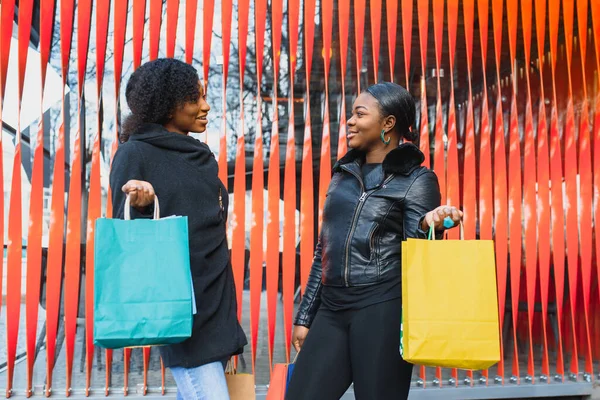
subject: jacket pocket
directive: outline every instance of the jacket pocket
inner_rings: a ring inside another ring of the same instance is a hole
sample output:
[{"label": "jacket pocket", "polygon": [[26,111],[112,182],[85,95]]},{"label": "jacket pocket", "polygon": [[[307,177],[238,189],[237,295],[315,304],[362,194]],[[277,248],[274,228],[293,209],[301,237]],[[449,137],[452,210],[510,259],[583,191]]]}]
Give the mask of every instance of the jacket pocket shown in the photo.
[{"label": "jacket pocket", "polygon": [[376,236],[379,226],[376,222],[371,228],[369,232],[368,238],[369,252],[369,258],[370,262],[377,261],[377,256],[376,241],[377,237]]}]

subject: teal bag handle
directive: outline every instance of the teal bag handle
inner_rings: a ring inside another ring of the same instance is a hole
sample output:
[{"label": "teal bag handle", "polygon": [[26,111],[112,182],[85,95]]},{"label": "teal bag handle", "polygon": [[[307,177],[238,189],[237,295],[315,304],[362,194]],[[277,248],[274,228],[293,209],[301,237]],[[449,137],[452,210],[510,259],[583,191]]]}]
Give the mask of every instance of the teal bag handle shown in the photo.
[{"label": "teal bag handle", "polygon": [[[131,202],[129,194],[126,197],[125,203],[124,214],[124,220],[131,220]],[[153,219],[156,220],[160,219],[160,207],[159,203],[158,196],[154,195],[154,210]]]},{"label": "teal bag handle", "polygon": [[[446,217],[444,220],[444,228],[447,229],[451,229],[455,227],[454,222],[450,217]],[[436,240],[435,237],[433,225],[431,225],[428,232],[428,240]],[[460,236],[461,240],[464,240],[464,227],[462,221],[460,221]]]}]

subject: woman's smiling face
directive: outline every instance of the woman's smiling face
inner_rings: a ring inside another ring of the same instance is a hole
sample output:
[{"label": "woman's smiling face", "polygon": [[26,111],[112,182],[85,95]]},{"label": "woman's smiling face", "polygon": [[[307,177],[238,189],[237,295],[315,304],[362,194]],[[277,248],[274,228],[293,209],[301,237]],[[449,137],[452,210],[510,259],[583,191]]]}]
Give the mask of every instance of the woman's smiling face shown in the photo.
[{"label": "woman's smiling face", "polygon": [[197,101],[187,102],[176,109],[173,114],[170,124],[176,128],[179,131],[187,134],[188,132],[201,133],[205,131],[208,122],[207,117],[210,107],[207,102],[203,86],[199,81],[200,95]]},{"label": "woman's smiling face", "polygon": [[382,116],[380,106],[377,100],[371,95],[365,92],[360,94],[353,103],[352,116],[347,122],[348,130],[347,132],[348,146],[355,149],[366,151],[382,144],[381,139],[381,134],[382,130],[388,131],[389,127],[389,121]]}]

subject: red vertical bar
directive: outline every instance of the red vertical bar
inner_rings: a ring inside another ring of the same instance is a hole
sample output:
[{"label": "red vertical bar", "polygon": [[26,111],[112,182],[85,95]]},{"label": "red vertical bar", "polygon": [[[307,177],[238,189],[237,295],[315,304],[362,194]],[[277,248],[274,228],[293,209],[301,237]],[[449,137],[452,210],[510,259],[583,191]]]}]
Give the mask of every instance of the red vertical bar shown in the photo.
[{"label": "red vertical bar", "polygon": [[301,249],[300,259],[301,281],[302,294],[304,292],[312,262],[314,247],[314,202],[312,141],[310,103],[310,85],[312,58],[313,54],[315,5],[316,0],[306,0],[304,3],[304,27],[305,51],[306,73],[306,91],[305,124],[302,163],[301,182],[301,216],[300,229],[301,241],[300,245]]},{"label": "red vertical bar", "polygon": [[[412,40],[413,12],[413,0],[401,0],[402,18],[402,32],[404,55],[404,64],[405,70],[406,88],[409,88],[410,71]],[[419,35],[421,41],[423,36],[420,36],[424,33],[419,30],[420,34]],[[419,27],[421,19],[419,16]]]},{"label": "red vertical bar", "polygon": [[557,48],[559,23],[560,0],[549,0],[549,18],[550,47],[552,70],[553,100],[551,114],[550,137],[550,162],[551,188],[551,213],[552,235],[552,249],[556,295],[557,317],[558,334],[557,373],[564,377],[562,326],[565,278],[565,247],[564,224],[563,189],[562,147],[558,123],[558,118],[556,84],[556,64],[558,52]]},{"label": "red vertical bar", "polygon": [[[85,301],[86,329],[86,395],[89,395],[91,384],[91,373],[93,362],[94,347],[93,342],[93,316],[94,310],[93,306],[94,292],[94,245],[95,223],[96,219],[101,217],[101,209],[102,205],[101,192],[100,153],[100,144],[102,129],[101,118],[98,117],[98,124],[92,151],[92,163],[90,175],[90,184],[88,198],[86,249],[86,268],[85,289],[86,297]],[[102,110],[102,87],[106,54],[110,4],[110,0],[99,0],[96,4],[96,54],[97,76],[97,112],[99,116]],[[106,369],[108,375],[111,363],[107,359]]]},{"label": "red vertical bar", "polygon": [[130,365],[131,353],[132,349],[130,348],[125,348],[124,350],[123,348],[124,360],[124,393],[123,393],[125,397],[128,396],[129,390],[129,373]]},{"label": "red vertical bar", "polygon": [[150,35],[149,41],[150,43],[150,61],[158,58],[160,39],[160,34],[162,14],[162,0],[150,0],[150,29],[149,27]]},{"label": "red vertical bar", "polygon": [[[430,155],[429,132],[428,113],[426,87],[425,81],[426,75],[427,46],[428,36],[428,26],[429,4],[429,0],[419,0],[418,5],[418,16],[419,36],[421,60],[421,97],[420,106],[421,110],[420,125],[420,150],[424,153],[425,157],[423,165],[430,168]],[[410,72],[407,65],[407,88],[409,88],[408,79]],[[407,39],[408,32],[404,31],[405,42],[413,39]],[[407,55],[405,51],[405,60]],[[403,6],[403,14],[405,10]],[[403,15],[403,19],[406,17]]]},{"label": "red vertical bar", "polygon": [[[572,98],[568,98],[565,131],[565,171],[566,193],[566,205],[567,260],[570,302],[571,325],[572,331],[571,368],[572,378],[576,377],[579,371],[578,362],[577,339],[577,289],[579,277],[578,270],[578,252],[577,201],[577,171],[576,167],[577,157],[576,153],[575,120]],[[575,255],[571,254],[575,251]]]},{"label": "red vertical bar", "polygon": [[577,8],[578,26],[581,62],[583,97],[581,101],[581,109],[579,131],[579,176],[580,182],[579,220],[581,260],[581,267],[583,291],[586,341],[586,363],[585,370],[588,375],[593,376],[593,367],[589,312],[591,291],[592,263],[593,250],[592,237],[592,220],[593,185],[591,151],[591,143],[589,127],[589,120],[588,97],[586,77],[587,38],[588,16],[588,0],[577,0]]},{"label": "red vertical bar", "polygon": [[[493,240],[493,183],[491,149],[491,132],[489,116],[488,97],[487,89],[485,80],[482,102],[480,136],[480,155],[479,160],[480,164],[479,173],[479,217],[480,229],[479,236],[480,240]],[[489,371],[484,369],[483,375],[488,385]],[[500,363],[504,362],[502,352]]]},{"label": "red vertical bar", "polygon": [[232,222],[233,229],[232,238],[232,261],[235,284],[237,293],[238,311],[238,318],[241,322],[242,310],[242,298],[245,267],[245,199],[246,181],[244,127],[243,82],[244,82],[245,63],[247,51],[246,46],[248,31],[249,0],[240,0],[238,3],[238,45],[240,88],[240,127],[237,137],[236,155],[234,177],[234,200]]},{"label": "red vertical bar", "polygon": [[11,40],[13,29],[13,23],[10,22],[14,20],[14,12],[15,2],[11,0],[1,3],[1,19],[2,19],[0,27],[1,32],[2,50],[0,54],[0,86],[2,101],[4,100],[4,96],[6,85],[11,42]]},{"label": "red vertical bar", "polygon": [[177,30],[179,9],[179,0],[167,0],[167,19],[166,42],[166,56],[173,59],[175,52],[175,46]]},{"label": "red vertical bar", "polygon": [[[268,201],[266,270],[267,276],[268,337],[269,359],[270,369],[273,362],[273,352],[275,332],[279,275],[280,225],[281,218],[279,209],[280,203],[280,156],[278,106],[278,86],[283,14],[283,0],[275,0],[271,3],[272,27],[273,86],[273,117],[268,172]],[[284,316],[284,330],[286,358],[289,358],[290,344],[291,340],[288,336],[291,330],[291,321]],[[285,297],[285,292],[281,290]],[[285,325],[289,321],[290,325]]]},{"label": "red vertical bar", "polygon": [[[119,118],[119,107],[122,71],[123,69],[123,57],[125,42],[125,32],[127,21],[127,16],[128,0],[122,1],[114,2],[114,24],[115,78],[115,122]],[[123,349],[123,395],[127,396],[129,392],[129,360],[131,356],[131,349]],[[109,392],[111,369],[108,368],[112,365],[112,358],[113,354],[112,350],[106,350],[106,376],[104,388],[105,393]],[[87,364],[87,381],[90,382],[91,378],[92,365],[94,357],[93,348],[88,345]],[[116,130],[111,151],[111,162],[114,157],[119,141],[119,132]],[[107,206],[106,217],[112,217],[112,210],[111,197],[109,194]],[[87,329],[88,334],[93,333],[93,329]],[[93,320],[91,320],[88,325],[93,327]],[[89,340],[93,343],[93,335]]]},{"label": "red vertical bar", "polygon": [[[550,232],[550,203],[549,184],[550,180],[549,165],[549,149],[546,114],[545,101],[540,101],[538,116],[537,139],[537,185],[538,189],[537,202],[537,221],[539,232]],[[539,277],[541,297],[543,342],[542,375],[548,378],[550,373],[548,349],[547,327],[550,269],[550,235],[543,234],[538,236],[538,247]],[[535,2],[536,32],[540,78],[540,98],[545,100],[543,75],[544,67],[544,59],[546,16],[546,0],[538,0]]]},{"label": "red vertical bar", "polygon": [[66,372],[66,395],[70,397],[72,371],[77,319],[79,302],[81,231],[81,205],[82,183],[81,178],[82,174],[81,165],[82,152],[81,145],[81,118],[80,114],[87,62],[87,56],[89,45],[90,23],[92,4],[91,0],[83,0],[78,2],[77,15],[77,47],[78,69],[78,127],[74,141],[69,190],[66,241],[65,274],[65,286],[64,290],[65,302]]},{"label": "red vertical bar", "polygon": [[287,350],[286,357],[289,362],[289,350],[294,304],[294,299],[296,264],[296,246],[297,242],[296,227],[296,186],[295,123],[294,100],[294,74],[296,69],[299,21],[299,0],[288,0],[288,18],[290,53],[289,80],[289,96],[288,127],[286,149],[283,198],[284,203],[283,238],[282,273],[283,311]]},{"label": "red vertical bar", "polygon": [[[55,357],[56,336],[58,324],[60,301],[60,294],[62,274],[64,216],[65,170],[64,93],[63,88],[63,106],[62,114],[63,122],[59,130],[55,152],[52,191],[52,203],[48,257],[46,292],[46,340],[47,372],[46,395],[50,396],[52,389],[52,375]],[[63,87],[66,85],[69,64],[73,26],[74,0],[61,0],[61,23],[60,27],[61,45],[61,64]]]},{"label": "red vertical bar", "polygon": [[[14,1],[6,1],[0,4],[0,93],[0,123],[2,120],[2,111],[3,107],[7,73],[13,25],[14,11]],[[0,311],[2,304],[2,299],[4,252],[2,252],[0,268]],[[4,195],[0,201],[0,222],[2,227],[4,227]],[[3,176],[3,151],[1,137],[0,140],[0,176]],[[0,229],[0,238],[3,244],[5,240],[4,229]],[[4,184],[3,179],[0,182],[0,189],[4,194]]]},{"label": "red vertical bar", "polygon": [[[539,232],[550,232],[550,205],[549,201],[550,197],[549,185],[550,181],[549,162],[549,150],[546,113],[544,102],[542,100],[538,114],[538,125],[537,168],[538,200],[537,204],[538,216],[537,214]],[[542,375],[548,378],[550,373],[548,349],[547,327],[549,292],[550,268],[550,235],[539,235],[538,240],[538,259],[539,265],[542,311],[543,350],[542,367]]]},{"label": "red vertical bar", "polygon": [[339,43],[340,41],[340,54],[341,66],[340,70],[341,80],[341,106],[339,120],[339,128],[337,156],[337,160],[344,156],[347,152],[346,111],[345,81],[347,68],[348,40],[350,13],[350,2],[342,1],[338,3]]},{"label": "red vertical bar", "polygon": [[526,267],[526,279],[528,310],[529,339],[530,343],[529,350],[528,374],[534,382],[535,370],[533,348],[534,344],[533,337],[533,325],[534,309],[536,298],[537,266],[537,250],[536,191],[536,183],[535,134],[533,124],[533,116],[530,96],[527,101],[526,107],[524,161],[523,169],[524,173],[524,203],[523,216],[525,220],[525,245]]},{"label": "red vertical bar", "polygon": [[[232,10],[232,0],[224,0],[221,5],[222,9],[221,11],[222,43],[223,67],[223,92],[222,96],[223,100],[222,128],[220,136],[219,153],[218,165],[219,173],[219,178],[226,186],[228,181],[227,160],[227,125],[226,118],[227,102],[226,100],[228,71],[229,67],[231,32]],[[192,56],[191,53],[193,49],[190,52],[190,61]]]},{"label": "red vertical bar", "polygon": [[[453,77],[451,80],[451,89],[448,119],[448,143],[447,166],[447,204],[450,204],[454,206],[460,206],[460,197],[458,162],[458,155],[457,142],[458,138],[457,133],[455,107],[454,88]],[[451,239],[459,239],[459,232],[450,231],[447,236]],[[456,385],[458,385],[458,373],[456,369],[452,369],[452,376]],[[453,67],[451,67],[451,71],[454,71]]]},{"label": "red vertical bar", "polygon": [[166,376],[166,372],[164,364],[162,357],[160,358],[161,372],[161,395],[163,395],[164,397],[166,390],[165,386]]},{"label": "red vertical bar", "polygon": [[[91,371],[93,364],[94,355],[93,334],[93,316],[94,310],[93,306],[94,292],[94,247],[95,221],[101,217],[101,187],[100,164],[100,150],[101,124],[98,122],[97,132],[95,136],[92,153],[92,163],[90,175],[90,182],[88,206],[87,221],[86,254],[86,276],[85,280],[86,290],[86,373],[86,395],[89,395],[89,391],[91,386]],[[100,110],[100,98],[98,98],[98,110]],[[109,363],[107,361],[107,373]]]},{"label": "red vertical bar", "polygon": [[[113,353],[113,349],[107,349],[105,352],[106,361],[105,384],[105,396],[108,396],[110,392],[111,380],[112,373]],[[91,379],[91,370],[90,372],[90,378],[85,377],[87,382]],[[86,382],[86,386],[90,387],[89,386]],[[92,350],[92,356],[93,354],[93,348]],[[87,365],[90,365],[89,361]],[[92,340],[93,342],[93,337]]]},{"label": "red vertical bar", "polygon": [[20,313],[21,287],[22,238],[21,225],[22,221],[21,214],[21,156],[20,135],[17,135],[19,142],[16,143],[14,156],[10,203],[9,208],[8,234],[9,242],[7,254],[7,310],[6,323],[7,345],[7,385],[6,394],[7,398],[11,397],[13,381],[13,374],[16,357],[16,349],[17,345]]},{"label": "red vertical bar", "polygon": [[147,393],[148,389],[148,374],[149,362],[151,354],[151,347],[144,347],[143,350],[143,393],[144,397]]},{"label": "red vertical bar", "polygon": [[[252,221],[250,237],[250,291],[252,356],[253,372],[256,361],[256,352],[259,328],[260,306],[263,276],[262,272],[264,255],[263,246],[264,206],[264,171],[262,125],[262,105],[260,89],[262,81],[264,42],[267,2],[266,0],[255,0],[255,16],[257,82],[258,89],[257,96],[257,107],[258,113],[257,132],[255,140],[252,181]],[[274,287],[275,293],[267,293],[272,296],[277,294],[277,287]]]},{"label": "red vertical bar", "polygon": [[[22,255],[22,204],[21,169],[22,165],[21,146],[21,126],[20,121],[23,90],[31,25],[33,4],[32,0],[20,1],[19,7],[20,23],[18,27],[18,114],[17,131],[13,164],[9,210],[8,233],[9,238],[7,260],[7,312],[6,325],[7,347],[7,388],[6,393],[8,398],[12,395],[13,376],[16,354],[19,329],[21,293]],[[3,14],[2,23],[6,21]],[[14,3],[10,8],[14,8]]]},{"label": "red vertical bar", "polygon": [[560,375],[564,375],[564,371],[562,330],[563,321],[562,320],[564,297],[565,269],[565,254],[564,221],[562,164],[561,155],[561,144],[556,103],[553,103],[551,121],[550,139],[551,143],[550,155],[551,159],[550,171],[551,177],[551,195],[552,207],[551,211],[552,231],[552,241],[554,272],[556,292],[557,314],[557,325],[559,328],[559,346],[557,360],[557,371]]},{"label": "red vertical bar", "polygon": [[[594,229],[595,239],[595,249],[596,261],[600,256],[600,166],[600,80],[596,81],[595,105],[594,128],[594,133],[593,144],[594,148],[593,155],[594,157],[593,164],[594,210],[593,210],[595,225]],[[592,17],[593,23],[593,34],[595,47],[596,65],[596,74],[600,77],[600,2],[591,2]],[[600,282],[600,268],[597,268],[598,282]],[[597,316],[598,314],[592,312],[592,315]],[[593,331],[598,332],[597,328]]]},{"label": "red vertical bar", "polygon": [[119,101],[120,93],[121,81],[123,64],[124,50],[126,28],[128,7],[128,0],[113,2],[114,12],[114,59],[115,83],[115,103]]},{"label": "red vertical bar", "polygon": [[[356,69],[357,94],[361,94],[361,73],[363,57],[364,29],[366,10],[366,0],[354,0],[354,19],[355,41]],[[314,3],[314,0],[308,0],[311,1]]]},{"label": "red vertical bar", "polygon": [[[483,93],[481,103],[480,131],[479,180],[479,223],[480,229],[479,236],[481,240],[493,240],[493,193],[492,191],[493,185],[491,146],[491,135],[488,103],[487,76],[487,54],[489,15],[489,5],[488,0],[478,0],[477,5],[478,11],[483,80]],[[482,373],[488,385],[489,371],[485,370]],[[500,363],[504,362],[502,353]]]},{"label": "red vertical bar", "polygon": [[[458,157],[458,139],[456,121],[456,113],[454,91],[454,67],[457,32],[458,8],[458,0],[448,0],[448,31],[449,45],[451,86],[450,101],[448,119],[448,139],[447,162],[447,176],[446,180],[447,188],[447,203],[457,206],[460,205],[460,187]],[[448,232],[448,238],[453,239],[459,239],[459,230],[452,230]],[[456,378],[456,371],[453,372]]]},{"label": "red vertical bar", "polygon": [[[331,178],[331,160],[330,137],[329,97],[329,79],[330,65],[332,50],[331,46],[333,25],[333,2],[322,2],[322,9],[323,51],[325,82],[325,101],[324,106],[323,129],[321,144],[320,164],[318,215],[318,229],[320,233],[322,221],[322,216],[325,199]],[[373,5],[377,0],[370,3]],[[375,35],[372,40],[375,41]]]},{"label": "red vertical bar", "polygon": [[521,163],[520,140],[516,99],[516,95],[513,90],[510,115],[509,142],[509,161],[508,170],[509,196],[508,200],[509,218],[509,237],[511,292],[512,306],[514,351],[513,356],[513,377],[520,379],[519,371],[517,338],[518,308],[520,288],[521,259],[522,251],[522,222],[521,217],[522,205],[521,174],[522,168]]},{"label": "red vertical bar", "polygon": [[387,0],[386,3],[387,30],[388,34],[388,54],[390,70],[390,81],[394,83],[395,56],[396,44],[397,26],[398,4],[398,0]]},{"label": "red vertical bar", "polygon": [[133,63],[134,69],[138,68],[141,64],[143,51],[144,31],[145,21],[146,4],[146,0],[133,0],[133,58],[134,62]]},{"label": "red vertical bar", "polygon": [[516,98],[517,78],[515,69],[518,9],[518,0],[507,0],[507,16],[511,62],[512,82],[512,91],[509,134],[509,200],[509,236],[511,291],[512,306],[514,351],[513,356],[513,375],[519,383],[520,378],[519,367],[517,334],[518,308],[520,288],[521,257],[522,251],[522,186],[521,175],[522,171],[521,160],[520,138]]},{"label": "red vertical bar", "polygon": [[[196,21],[198,2],[196,1],[186,1],[186,27],[185,50],[185,58],[187,63],[192,64],[194,52],[195,33],[196,27]],[[230,29],[231,18],[229,18],[227,28]],[[223,10],[223,15],[225,16],[226,7]],[[206,81],[206,75],[205,78]]]},{"label": "red vertical bar", "polygon": [[[208,79],[210,63],[211,48],[212,38],[212,34],[214,15],[214,0],[205,0],[203,4],[203,62],[204,80],[205,90],[208,83]],[[195,17],[195,11],[194,14]]]},{"label": "red vertical bar", "polygon": [[[115,96],[114,100],[115,104],[115,120],[118,120],[119,114],[119,99],[122,71],[126,24],[127,18],[128,0],[117,2],[113,2],[114,8],[114,34],[114,56]],[[86,373],[86,384],[89,388],[91,380],[91,372],[93,361],[93,319],[91,314],[86,309],[86,332],[88,345],[86,351],[87,366]],[[108,395],[111,381],[113,352],[112,350],[105,350],[106,362],[105,387],[105,394]],[[116,124],[115,135],[111,150],[111,163],[118,146],[119,140],[118,126]],[[112,218],[111,189],[109,186],[108,190],[106,210],[106,218]],[[92,303],[89,307],[93,307]],[[127,374],[124,378],[127,379]]]},{"label": "red vertical bar", "polygon": [[40,105],[41,109],[32,169],[30,205],[29,216],[29,226],[27,242],[27,266],[26,301],[27,347],[27,396],[31,396],[37,332],[40,288],[42,253],[43,193],[44,185],[43,181],[44,169],[43,149],[44,151],[43,95],[45,84],[45,75],[50,49],[50,42],[52,34],[52,27],[54,16],[54,0],[40,2],[40,40],[41,68],[41,90],[42,96]]},{"label": "red vertical bar", "polygon": [[[434,161],[433,166],[440,186],[441,200],[441,204],[446,204],[446,162],[444,136],[443,115],[440,70],[442,54],[443,40],[444,16],[444,0],[433,0],[433,7],[436,11],[433,15],[436,64],[437,90],[436,116],[435,129],[435,138]],[[442,372],[438,371],[438,375]]]},{"label": "red vertical bar", "polygon": [[[467,117],[464,144],[463,185],[464,239],[469,240],[476,240],[477,214],[476,165],[475,142],[475,131],[473,109],[472,72],[472,65],[475,5],[475,0],[463,0],[463,9],[467,62],[468,77],[469,83],[469,96],[467,108]],[[471,387],[473,384],[473,371],[467,371],[467,376],[470,381]]]},{"label": "red vertical bar", "polygon": [[370,0],[370,13],[371,25],[372,45],[374,73],[374,82],[376,83],[379,81],[378,76],[379,66],[380,44],[381,25],[382,5],[382,0]]},{"label": "red vertical bar", "polygon": [[[499,320],[502,325],[504,321],[506,298],[507,276],[508,263],[507,256],[508,245],[507,240],[507,196],[506,155],[501,87],[501,80],[500,76],[503,18],[503,0],[492,1],[494,42],[496,73],[496,85],[497,89],[494,130],[494,205],[494,232],[499,304]],[[501,327],[500,331],[501,345],[501,360],[498,366],[498,376],[504,384],[504,340]]]},{"label": "red vertical bar", "polygon": [[[443,41],[444,15],[444,0],[433,0],[433,8],[438,11],[433,14],[435,53],[437,85],[436,118],[435,123],[434,155],[433,166],[434,170],[437,176],[440,187],[441,199],[441,204],[446,203],[446,172],[445,145],[443,139],[444,135],[443,118],[441,91],[440,70]],[[426,117],[427,111],[426,94],[422,92],[422,101],[425,107],[422,107],[422,118]],[[436,379],[439,385],[442,386],[442,369],[438,367],[436,370]],[[422,91],[425,92],[425,86],[426,66],[422,63]],[[427,50],[422,47],[427,43],[421,41],[421,56],[426,55]],[[427,148],[422,147],[421,151],[426,151],[426,158],[428,158],[430,153],[429,145]],[[425,134],[429,137],[429,130],[422,133],[422,138]],[[426,11],[424,9],[419,9],[419,19],[422,11]],[[421,378],[425,381],[425,374],[421,373]],[[421,30],[424,27],[420,26]]]},{"label": "red vertical bar", "polygon": [[[429,168],[430,166],[430,155],[431,151],[429,138],[430,134],[429,128],[426,86],[426,69],[428,37],[429,13],[429,0],[419,0],[417,5],[418,17],[419,39],[421,60],[420,99],[420,108],[421,110],[420,123],[419,146],[425,157],[424,165]],[[412,27],[412,2],[409,6],[406,1],[403,4],[403,22],[409,21]],[[405,50],[405,67],[407,89],[410,88],[408,79],[410,74],[410,50]],[[427,372],[425,366],[420,366],[419,377],[425,387],[427,380]],[[404,44],[411,43],[412,39],[412,29],[407,31],[406,26],[403,32]],[[442,386],[442,372],[441,368],[436,368],[436,379],[438,385]],[[437,24],[439,20],[437,18],[433,24]],[[439,153],[436,142],[436,154]],[[442,176],[441,186],[445,181]],[[441,21],[443,24],[443,13]],[[438,128],[436,120],[436,130]]]},{"label": "red vertical bar", "polygon": [[565,129],[564,133],[565,141],[565,161],[566,207],[566,228],[568,273],[571,314],[571,325],[573,338],[571,356],[571,372],[576,379],[579,371],[576,326],[577,326],[576,313],[577,298],[579,249],[577,204],[578,200],[577,191],[577,155],[572,80],[572,55],[574,0],[563,0],[563,23],[565,38],[568,74],[569,94],[567,104]]},{"label": "red vertical bar", "polygon": [[[96,0],[96,68],[97,72],[96,76],[97,80],[98,107],[101,94],[102,86],[104,75],[107,44],[107,39],[109,19],[110,9],[110,0]],[[98,114],[100,117],[100,109],[98,109]]]},{"label": "red vertical bar", "polygon": [[[525,124],[524,163],[523,167],[524,201],[523,215],[525,226],[525,252],[526,284],[528,311],[529,345],[528,375],[535,383],[535,369],[533,349],[533,325],[534,309],[536,298],[537,268],[537,225],[536,204],[537,200],[536,189],[536,169],[535,136],[533,124],[533,114],[531,97],[530,68],[526,67],[527,98],[526,107]],[[521,0],[523,42],[524,44],[525,65],[529,66],[531,56],[532,0]]]},{"label": "red vertical bar", "polygon": [[475,0],[464,0],[463,5],[468,74],[469,80],[469,96],[467,108],[467,117],[465,139],[463,190],[463,198],[464,224],[465,239],[475,239],[476,233],[477,217],[476,176],[475,145],[475,133],[473,109],[472,70],[473,32]]}]

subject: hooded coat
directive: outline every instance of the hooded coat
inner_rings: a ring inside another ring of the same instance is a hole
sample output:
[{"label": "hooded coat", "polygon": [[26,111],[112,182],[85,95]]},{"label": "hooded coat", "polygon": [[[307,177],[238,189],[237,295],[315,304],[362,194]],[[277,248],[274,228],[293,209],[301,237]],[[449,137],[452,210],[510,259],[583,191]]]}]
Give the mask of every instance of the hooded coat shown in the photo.
[{"label": "hooded coat", "polygon": [[[123,218],[126,195],[121,190],[122,186],[130,180],[141,180],[151,183],[160,202],[160,218],[175,215],[188,217],[190,260],[197,312],[194,316],[192,337],[180,344],[158,347],[165,366],[191,368],[226,359],[233,355],[240,354],[247,343],[246,337],[238,321],[236,295],[226,235],[226,224],[228,201],[228,191],[218,177],[218,166],[213,154],[207,145],[189,136],[167,131],[163,126],[155,124],[144,124],[133,133],[128,141],[120,145],[114,157],[110,177],[114,217]],[[132,209],[131,218],[151,218],[154,206],[150,206],[143,210]]]}]

